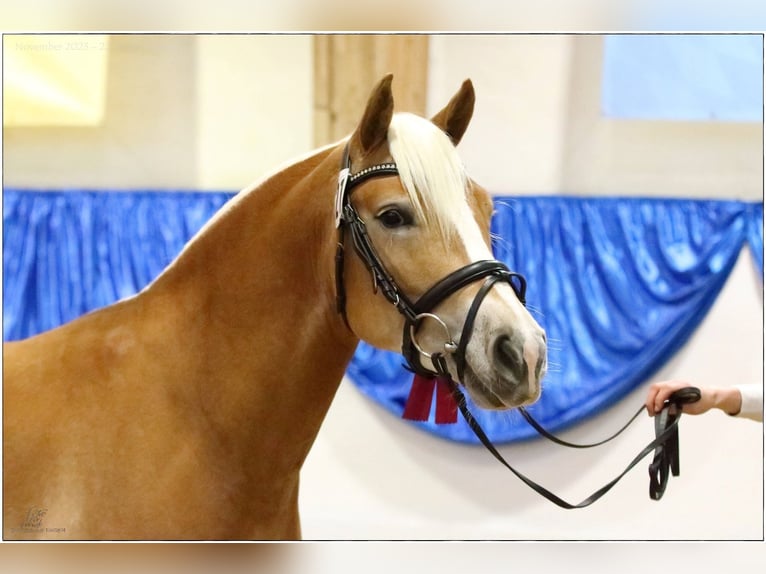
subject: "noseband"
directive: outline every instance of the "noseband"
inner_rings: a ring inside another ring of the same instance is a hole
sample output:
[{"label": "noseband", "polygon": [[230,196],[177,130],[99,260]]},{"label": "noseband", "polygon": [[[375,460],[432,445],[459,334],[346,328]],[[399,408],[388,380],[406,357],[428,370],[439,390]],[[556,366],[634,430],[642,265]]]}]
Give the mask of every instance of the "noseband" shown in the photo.
[{"label": "noseband", "polygon": [[[352,192],[356,187],[373,178],[390,176],[399,174],[395,163],[376,164],[352,175],[348,144],[344,151],[342,167],[339,177],[335,203],[335,221],[338,232],[335,266],[337,309],[350,329],[345,309],[344,262],[344,233],[348,228],[355,250],[372,276],[374,293],[379,291],[403,316],[405,321],[402,338],[402,353],[410,370],[423,376],[447,375],[444,354],[453,354],[457,367],[457,381],[462,380],[466,362],[465,355],[479,308],[483,300],[495,284],[502,281],[509,283],[521,302],[525,302],[526,281],[522,275],[510,271],[504,263],[496,260],[484,260],[471,263],[454,271],[436,283],[414,302],[406,295],[386,268],[371,241],[364,222],[350,200]],[[459,290],[482,279],[484,283],[475,297],[466,317],[459,341],[455,344],[444,321],[432,312],[438,305]],[[427,320],[434,321],[444,329],[446,337],[444,352],[428,353],[417,343],[416,333],[421,324]],[[420,355],[431,359],[434,369],[425,368],[419,359]]]}]

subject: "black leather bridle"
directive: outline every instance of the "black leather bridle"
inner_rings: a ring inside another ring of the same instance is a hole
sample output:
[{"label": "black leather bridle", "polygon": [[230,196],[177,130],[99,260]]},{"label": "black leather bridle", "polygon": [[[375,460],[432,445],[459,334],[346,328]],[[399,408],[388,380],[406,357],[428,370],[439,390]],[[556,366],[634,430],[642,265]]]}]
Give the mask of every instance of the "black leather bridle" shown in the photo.
[{"label": "black leather bridle", "polygon": [[[477,261],[460,268],[440,280],[414,302],[402,290],[384,265],[372,244],[364,222],[350,201],[352,190],[372,178],[399,175],[395,163],[378,164],[352,174],[348,146],[346,144],[335,198],[335,221],[338,237],[335,261],[336,307],[350,330],[345,310],[346,300],[344,278],[345,230],[350,233],[355,250],[372,276],[374,293],[378,291],[405,317],[402,341],[402,353],[410,370],[423,377],[439,377],[446,382],[466,422],[480,441],[496,459],[531,488],[561,508],[571,509],[588,507],[605,494],[644,457],[654,451],[654,459],[649,468],[650,480],[650,498],[657,501],[662,497],[671,473],[676,477],[680,472],[679,461],[678,428],[682,405],[699,400],[700,390],[690,386],[672,394],[664,409],[655,417],[655,438],[629,464],[622,473],[578,504],[569,503],[517,471],[502,457],[468,409],[465,398],[448,369],[445,354],[452,354],[455,361],[458,381],[462,381],[465,367],[465,353],[481,303],[497,282],[508,282],[521,302],[525,305],[526,279],[520,274],[510,271],[504,263],[496,260]],[[457,345],[453,342],[445,323],[437,316],[430,313],[437,305],[462,288],[482,279],[484,280],[469,309]],[[443,352],[427,353],[415,342],[414,335],[421,321],[427,318],[437,321],[445,329],[447,337]],[[644,410],[643,404],[626,424],[610,438],[590,444],[578,444],[565,441],[549,433],[522,407],[518,409],[531,426],[549,440],[570,448],[590,448],[609,442],[623,432]],[[423,366],[418,355],[424,355],[431,360],[433,370]]]},{"label": "black leather bridle", "polygon": [[[526,281],[522,275],[510,271],[504,263],[496,260],[484,260],[471,263],[454,271],[436,283],[414,302],[406,295],[386,268],[373,246],[364,223],[350,200],[353,189],[372,178],[399,175],[395,163],[378,164],[352,174],[348,146],[346,146],[336,194],[335,219],[338,236],[335,263],[336,293],[336,305],[346,324],[350,328],[345,310],[346,301],[344,279],[345,231],[349,232],[356,252],[372,276],[374,292],[379,291],[405,317],[402,340],[402,353],[410,370],[424,376],[448,375],[443,357],[445,353],[453,354],[457,367],[457,379],[461,381],[465,365],[465,353],[479,307],[491,288],[498,282],[508,282],[521,301],[525,303]],[[413,336],[424,319],[437,320],[446,331],[446,324],[439,318],[431,313],[437,305],[459,290],[483,278],[484,283],[475,297],[464,323],[459,344],[453,342],[448,330],[444,353],[426,354],[420,347]],[[434,368],[424,367],[419,359],[419,354],[431,358]]]}]

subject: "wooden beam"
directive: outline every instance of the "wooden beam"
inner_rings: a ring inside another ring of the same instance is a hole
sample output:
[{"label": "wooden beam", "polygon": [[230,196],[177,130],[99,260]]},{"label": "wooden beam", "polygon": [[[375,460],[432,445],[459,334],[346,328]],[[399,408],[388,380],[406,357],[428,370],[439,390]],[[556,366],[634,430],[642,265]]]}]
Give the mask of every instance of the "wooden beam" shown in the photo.
[{"label": "wooden beam", "polygon": [[314,123],[315,145],[320,146],[337,140],[352,132],[360,118],[369,93],[380,78],[389,73],[394,73],[393,90],[396,110],[425,114],[428,62],[428,35],[374,35],[360,34],[355,35],[318,35],[314,37],[314,84],[315,88]]}]

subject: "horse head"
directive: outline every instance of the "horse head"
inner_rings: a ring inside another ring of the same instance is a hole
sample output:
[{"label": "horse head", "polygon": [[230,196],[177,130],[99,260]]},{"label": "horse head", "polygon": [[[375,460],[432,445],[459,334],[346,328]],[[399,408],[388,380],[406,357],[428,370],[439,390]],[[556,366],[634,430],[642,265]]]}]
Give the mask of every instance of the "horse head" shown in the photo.
[{"label": "horse head", "polygon": [[412,370],[435,374],[447,373],[463,384],[476,404],[487,409],[504,409],[532,403],[539,397],[541,380],[546,370],[546,345],[544,332],[523,304],[523,279],[493,259],[490,244],[490,221],[494,207],[488,192],[467,176],[456,149],[472,117],[475,98],[472,83],[467,79],[445,107],[429,120],[409,113],[395,113],[390,74],[373,89],[360,123],[347,141],[336,201],[336,224],[341,232],[340,245],[353,244],[355,256],[346,257],[338,272],[339,308],[355,335],[376,347],[403,352]]}]

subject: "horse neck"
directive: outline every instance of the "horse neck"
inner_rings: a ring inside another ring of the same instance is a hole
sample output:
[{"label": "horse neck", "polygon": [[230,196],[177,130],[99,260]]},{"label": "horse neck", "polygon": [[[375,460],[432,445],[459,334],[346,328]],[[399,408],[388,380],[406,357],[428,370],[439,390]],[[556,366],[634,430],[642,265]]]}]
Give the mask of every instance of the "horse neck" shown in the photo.
[{"label": "horse neck", "polygon": [[171,320],[179,354],[183,353],[187,362],[185,377],[192,378],[202,411],[228,444],[241,444],[253,456],[272,465],[278,460],[299,468],[313,442],[358,341],[347,329],[335,309],[333,199],[340,155],[337,149],[322,151],[276,175],[232,201],[185,250],[148,291],[179,313]]}]

